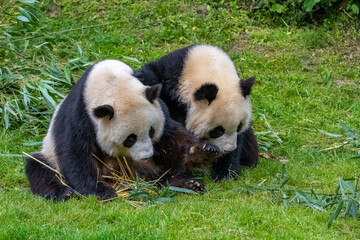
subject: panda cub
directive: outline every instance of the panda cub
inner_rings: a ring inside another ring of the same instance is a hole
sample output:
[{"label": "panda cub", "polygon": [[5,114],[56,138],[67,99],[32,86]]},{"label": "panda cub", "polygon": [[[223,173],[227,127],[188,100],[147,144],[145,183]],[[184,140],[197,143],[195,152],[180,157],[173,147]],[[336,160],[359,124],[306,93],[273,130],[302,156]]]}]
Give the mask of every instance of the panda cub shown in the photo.
[{"label": "panda cub", "polygon": [[250,125],[251,111],[250,92],[255,79],[240,80],[232,61],[227,54],[217,47],[206,45],[193,45],[177,50],[153,62],[147,64],[133,75],[146,85],[163,84],[162,91],[160,97],[167,104],[172,118],[181,123],[192,133],[197,137],[216,145],[225,153],[212,167],[212,177],[216,180],[230,177],[232,172],[235,176],[240,174],[240,166],[256,167],[258,160],[258,145],[253,130]]},{"label": "panda cub", "polygon": [[192,178],[191,171],[196,165],[210,164],[219,157],[220,152],[217,147],[197,139],[179,124],[171,119],[165,104],[158,99],[161,89],[161,84],[147,87],[134,77],[132,69],[122,62],[115,60],[104,60],[88,68],[80,79],[73,87],[68,95],[58,106],[55,111],[40,153],[33,154],[34,158],[51,167],[58,170],[62,175],[66,185],[56,176],[54,172],[31,157],[27,158],[26,173],[33,193],[55,201],[60,200],[66,200],[75,190],[83,195],[95,195],[100,199],[107,199],[116,197],[116,193],[110,182],[103,177],[110,171],[97,159],[99,159],[120,172],[118,161],[126,158],[132,172],[147,180],[155,180],[167,172],[166,178],[170,185],[187,188],[197,191],[205,191],[202,183]]}]

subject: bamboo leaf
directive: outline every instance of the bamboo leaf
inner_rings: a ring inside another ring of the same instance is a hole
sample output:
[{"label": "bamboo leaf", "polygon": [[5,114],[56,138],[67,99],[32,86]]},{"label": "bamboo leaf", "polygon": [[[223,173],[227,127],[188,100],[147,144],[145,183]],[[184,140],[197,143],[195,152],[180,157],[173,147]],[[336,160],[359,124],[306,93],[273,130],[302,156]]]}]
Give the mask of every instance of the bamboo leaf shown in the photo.
[{"label": "bamboo leaf", "polygon": [[21,93],[23,97],[23,106],[24,106],[26,111],[29,111],[28,102],[29,104],[30,100],[28,96],[28,92],[26,86],[24,86]]},{"label": "bamboo leaf", "polygon": [[53,109],[57,108],[56,107],[56,104],[54,100],[49,94],[47,90],[47,89],[42,86],[39,85],[38,87],[46,101],[48,106]]},{"label": "bamboo leaf", "polygon": [[70,85],[71,82],[71,78],[70,71],[65,65],[64,70],[64,72],[65,78]]},{"label": "bamboo leaf", "polygon": [[7,112],[5,107],[4,109],[4,113],[3,117],[5,125],[5,129],[8,129],[9,127],[10,126],[8,113]]},{"label": "bamboo leaf", "polygon": [[342,181],[343,182],[341,178],[339,176],[339,185],[341,192],[342,196],[345,197],[345,191],[342,185]]},{"label": "bamboo leaf", "polygon": [[129,196],[130,199],[134,199],[145,198],[149,197],[149,194],[145,192],[137,192],[135,193],[131,193]]},{"label": "bamboo leaf", "polygon": [[352,193],[355,193],[355,187],[352,183],[344,181],[341,177],[339,180],[341,182],[341,186],[342,186],[348,190]]},{"label": "bamboo leaf", "polygon": [[341,137],[344,135],[330,133],[320,129],[317,130],[321,133],[325,133],[323,134],[333,137]]},{"label": "bamboo leaf", "polygon": [[353,202],[355,203],[353,203],[351,208],[349,212],[350,212],[350,214],[355,220],[357,217],[357,213],[359,210],[359,203],[355,201]]},{"label": "bamboo leaf", "polygon": [[20,109],[18,102],[18,100],[16,99],[14,99],[15,107],[16,107],[16,111],[19,116],[20,119],[23,119],[23,115],[21,110]]},{"label": "bamboo leaf", "polygon": [[36,0],[20,0],[18,1],[26,4],[31,4],[35,3]]},{"label": "bamboo leaf", "polygon": [[339,123],[344,130],[346,134],[354,138],[360,138],[360,136],[358,135],[352,130],[346,126],[343,122],[339,122]]},{"label": "bamboo leaf", "polygon": [[156,203],[170,202],[174,202],[175,200],[175,199],[167,197],[158,197],[151,200]]},{"label": "bamboo leaf", "polygon": [[123,58],[133,61],[134,61],[140,64],[140,61],[138,59],[126,56],[123,56]]},{"label": "bamboo leaf", "polygon": [[42,142],[32,142],[28,143],[23,143],[24,146],[37,146],[42,145]]},{"label": "bamboo leaf", "polygon": [[30,21],[32,21],[32,17],[31,16],[28,12],[29,11],[27,11],[21,7],[19,6],[18,8],[21,13]]},{"label": "bamboo leaf", "polygon": [[29,44],[29,40],[25,40],[24,43],[24,51],[23,49],[24,53],[27,49]]},{"label": "bamboo leaf", "polygon": [[20,16],[17,16],[17,19],[23,22],[30,22],[30,20],[26,17],[22,15],[18,15]]},{"label": "bamboo leaf", "polygon": [[345,202],[341,201],[338,207],[333,214],[330,219],[328,224],[328,228],[330,228],[333,222],[339,215],[343,207],[344,203]]},{"label": "bamboo leaf", "polygon": [[56,90],[51,86],[45,83],[44,82],[44,87],[50,91],[51,92],[63,98],[65,98],[65,96]]},{"label": "bamboo leaf", "polygon": [[49,42],[45,42],[41,43],[41,44],[36,46],[35,48],[39,48],[45,45],[49,44]]},{"label": "bamboo leaf", "polygon": [[281,178],[280,179],[281,181],[279,182],[283,182],[284,176],[285,178],[286,169],[285,165],[283,162],[282,167]]},{"label": "bamboo leaf", "polygon": [[74,58],[76,59],[72,59],[67,62],[71,63],[76,62],[82,59],[80,58]]},{"label": "bamboo leaf", "polygon": [[344,217],[346,217],[350,214],[350,210],[351,210],[354,203],[354,199],[351,197],[350,196],[350,200],[349,200],[344,213]]},{"label": "bamboo leaf", "polygon": [[281,182],[281,183],[279,187],[280,188],[284,187],[286,184],[290,179],[290,178],[291,177],[287,178]]},{"label": "bamboo leaf", "polygon": [[80,47],[79,43],[76,43],[79,53],[82,57],[83,54],[82,53],[81,45]]},{"label": "bamboo leaf", "polygon": [[17,157],[22,158],[25,156],[21,154],[0,154],[0,157],[11,157],[9,158]]},{"label": "bamboo leaf", "polygon": [[5,107],[7,111],[11,114],[16,117],[18,115],[16,113],[9,105],[10,102],[7,102],[6,107]]},{"label": "bamboo leaf", "polygon": [[198,193],[192,190],[183,188],[170,186],[169,189],[169,190],[177,192],[192,194],[196,194]]}]

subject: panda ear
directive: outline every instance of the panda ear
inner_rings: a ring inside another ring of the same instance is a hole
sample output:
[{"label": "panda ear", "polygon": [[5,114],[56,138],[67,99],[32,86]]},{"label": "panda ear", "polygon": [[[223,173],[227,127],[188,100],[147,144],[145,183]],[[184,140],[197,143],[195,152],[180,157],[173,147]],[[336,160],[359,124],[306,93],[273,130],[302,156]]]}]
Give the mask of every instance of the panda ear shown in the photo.
[{"label": "panda ear", "polygon": [[162,84],[156,84],[154,85],[146,88],[145,93],[146,98],[147,98],[152,104],[154,100],[159,97],[161,92],[162,86]]},{"label": "panda ear", "polygon": [[245,97],[249,95],[250,95],[251,89],[255,81],[255,77],[251,77],[246,80],[241,79],[240,82],[240,88],[242,92],[242,95]]},{"label": "panda ear", "polygon": [[94,109],[93,110],[94,115],[99,118],[103,118],[107,116],[109,116],[110,120],[113,118],[114,114],[114,110],[112,106],[108,105],[101,105],[103,106],[99,106]]},{"label": "panda ear", "polygon": [[194,95],[195,101],[200,101],[204,99],[207,99],[210,105],[211,103],[216,97],[218,91],[218,87],[214,84],[213,84],[208,83],[204,84],[196,91]]}]

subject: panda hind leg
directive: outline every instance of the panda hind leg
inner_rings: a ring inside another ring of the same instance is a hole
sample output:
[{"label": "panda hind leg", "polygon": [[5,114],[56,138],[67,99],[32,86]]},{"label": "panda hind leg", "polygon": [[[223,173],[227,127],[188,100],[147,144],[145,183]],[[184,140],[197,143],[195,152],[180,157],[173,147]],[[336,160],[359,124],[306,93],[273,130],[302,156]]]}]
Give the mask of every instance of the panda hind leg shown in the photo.
[{"label": "panda hind leg", "polygon": [[[73,194],[74,190],[68,186],[64,185],[61,181],[56,175],[56,173],[47,167],[31,158],[26,158],[26,164],[25,171],[30,184],[31,189],[34,194],[39,195],[43,197],[48,200],[51,200],[55,202],[69,199],[72,194]],[[38,153],[32,156],[47,165],[49,165],[45,157],[42,154]]]}]

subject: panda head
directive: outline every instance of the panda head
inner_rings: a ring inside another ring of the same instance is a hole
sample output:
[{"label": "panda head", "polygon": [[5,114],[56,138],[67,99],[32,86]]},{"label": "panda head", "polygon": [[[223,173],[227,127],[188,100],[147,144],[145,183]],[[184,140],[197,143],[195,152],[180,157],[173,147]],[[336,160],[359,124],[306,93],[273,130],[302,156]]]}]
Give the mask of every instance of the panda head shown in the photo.
[{"label": "panda head", "polygon": [[84,97],[87,111],[94,124],[96,133],[97,143],[104,153],[110,156],[130,156],[134,161],[151,157],[154,153],[153,144],[162,135],[164,124],[164,115],[157,99],[161,90],[161,83],[150,87],[144,86],[139,80],[132,76],[133,71],[128,65],[116,60],[107,60],[96,63],[88,76],[84,93]]},{"label": "panda head", "polygon": [[188,108],[186,119],[186,128],[192,132],[196,137],[207,140],[213,144],[217,145],[222,151],[227,152],[235,150],[237,146],[237,135],[248,128],[251,116],[251,104],[249,96],[250,92],[256,78],[250,78],[246,80],[240,80],[231,59],[221,50],[215,47],[206,45],[197,45],[190,49],[185,60],[184,67],[179,83],[179,95],[180,101],[185,102]]}]

